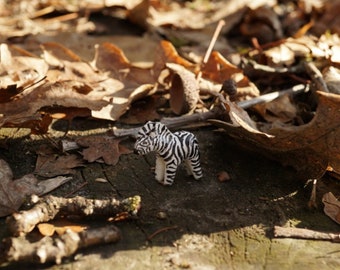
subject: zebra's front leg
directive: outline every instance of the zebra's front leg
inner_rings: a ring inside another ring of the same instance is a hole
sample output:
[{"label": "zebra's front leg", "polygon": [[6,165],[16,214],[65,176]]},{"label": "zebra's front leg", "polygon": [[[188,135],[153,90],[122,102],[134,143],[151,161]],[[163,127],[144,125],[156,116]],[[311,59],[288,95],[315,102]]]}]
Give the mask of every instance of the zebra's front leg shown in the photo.
[{"label": "zebra's front leg", "polygon": [[167,164],[166,164],[164,180],[164,185],[172,185],[174,181],[178,165],[179,164],[173,163],[169,163]]},{"label": "zebra's front leg", "polygon": [[162,184],[164,183],[164,179],[166,167],[165,164],[164,159],[158,155],[156,157],[155,174],[155,179]]}]

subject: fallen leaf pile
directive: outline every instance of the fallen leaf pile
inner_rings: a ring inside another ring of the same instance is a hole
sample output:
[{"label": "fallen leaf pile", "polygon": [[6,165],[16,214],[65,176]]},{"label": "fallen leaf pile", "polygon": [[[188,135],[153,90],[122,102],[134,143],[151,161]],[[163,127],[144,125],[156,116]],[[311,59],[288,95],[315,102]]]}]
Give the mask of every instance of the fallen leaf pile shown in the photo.
[{"label": "fallen leaf pile", "polygon": [[[296,168],[303,178],[319,178],[327,171],[340,174],[340,130],[338,122],[340,107],[339,91],[340,81],[340,32],[338,16],[340,2],[296,1],[289,6],[284,3],[261,1],[123,1],[105,1],[105,5],[90,0],[77,4],[60,0],[29,4],[25,0],[19,5],[2,3],[0,26],[3,35],[0,39],[0,127],[29,127],[33,134],[46,134],[53,120],[63,118],[69,121],[79,116],[138,124],[168,116],[176,117],[180,115],[209,112],[217,108],[220,112],[210,122],[221,127],[242,144]],[[90,162],[101,160],[110,165],[117,164],[120,155],[131,152],[119,145],[119,140],[103,137],[78,138],[77,144],[85,148],[82,152],[83,158]],[[83,165],[78,157],[73,155],[57,156],[39,154],[36,173],[45,176],[72,173],[73,168]],[[263,102],[244,109],[242,103],[275,91],[279,93],[298,85],[306,86],[306,90],[294,95],[283,95],[270,102]],[[117,17],[118,12],[127,27],[133,23],[133,37],[116,33],[119,27],[111,27],[96,20],[90,15],[98,13],[110,22]],[[212,38],[216,25],[222,19],[226,22],[208,59],[203,58]],[[22,16],[15,16],[15,12],[21,12]]]}]

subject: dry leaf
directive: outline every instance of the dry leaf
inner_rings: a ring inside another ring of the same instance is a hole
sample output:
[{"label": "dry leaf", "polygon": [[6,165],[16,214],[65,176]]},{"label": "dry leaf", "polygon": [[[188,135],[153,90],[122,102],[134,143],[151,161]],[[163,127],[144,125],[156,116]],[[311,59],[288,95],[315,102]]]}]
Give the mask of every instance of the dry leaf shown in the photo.
[{"label": "dry leaf", "polygon": [[129,111],[121,117],[119,121],[123,123],[130,124],[143,124],[149,121],[159,120],[162,117],[158,114],[157,110],[159,106],[166,104],[166,99],[162,98],[158,95],[153,95],[142,99],[140,99],[133,103],[133,104]]},{"label": "dry leaf", "polygon": [[0,217],[5,216],[17,211],[22,204],[26,199],[29,195],[35,194],[39,196],[47,193],[63,184],[71,179],[66,177],[58,177],[38,182],[38,180],[31,174],[26,175],[19,179],[13,180],[13,175],[11,170],[8,164],[4,160],[0,160]]},{"label": "dry leaf", "polygon": [[322,201],[324,204],[324,211],[326,215],[339,224],[340,224],[340,203],[336,197],[330,192],[324,194],[322,200]]},{"label": "dry leaf", "polygon": [[282,28],[281,23],[277,14],[270,6],[265,5],[253,10],[249,10],[245,16],[244,20],[240,26],[241,33],[246,36],[250,38],[256,38],[262,43],[266,43],[283,38],[283,32]]},{"label": "dry leaf", "polygon": [[[49,42],[42,45],[45,60],[28,56],[22,57],[13,57],[7,46],[1,44],[2,55],[0,68],[3,74],[1,82],[4,83],[4,94],[1,98],[2,105],[0,109],[0,126],[26,126],[25,122],[39,121],[41,117],[40,109],[51,106],[85,108],[92,110],[92,116],[103,119],[116,120],[127,110],[133,101],[155,91],[154,78],[150,68],[140,68],[132,66],[123,54],[121,50],[113,45],[106,43],[98,48],[94,65],[84,62],[73,52],[60,44]],[[25,91],[23,87],[34,83],[46,75],[49,81]],[[26,75],[30,71],[37,73],[36,77],[29,76],[30,80],[20,79],[23,75],[18,73],[23,69]],[[46,62],[51,64],[47,72]],[[77,116],[75,110],[72,117]],[[13,76],[18,79],[13,80]]]},{"label": "dry leaf", "polygon": [[199,99],[199,86],[197,81],[195,75],[183,67],[177,64],[169,63],[165,65],[174,73],[172,77],[170,92],[170,106],[173,112],[178,115],[185,114],[193,111],[196,107],[197,103]]},{"label": "dry leaf", "polygon": [[47,223],[41,223],[37,225],[37,227],[41,235],[42,234],[44,236],[51,236],[55,233],[55,229],[54,225]]},{"label": "dry leaf", "polygon": [[44,236],[52,236],[55,232],[59,235],[63,235],[66,231],[67,230],[71,230],[74,232],[78,233],[83,231],[87,229],[87,226],[82,225],[63,219],[58,219],[60,220],[55,220],[50,223],[41,223],[37,225],[39,232]]},{"label": "dry leaf", "polygon": [[83,158],[90,162],[98,161],[101,157],[107,165],[114,165],[118,163],[120,155],[132,153],[132,151],[123,146],[119,145],[121,140],[114,139],[109,137],[99,136],[90,136],[86,137],[83,137],[76,140],[76,142],[79,146],[88,147],[82,151]]},{"label": "dry leaf", "polygon": [[83,166],[83,162],[78,156],[73,154],[63,155],[57,155],[53,153],[49,155],[38,155],[35,171],[36,174],[45,177],[51,177],[59,175],[74,174],[75,172],[72,168]]},{"label": "dry leaf", "polygon": [[303,179],[318,179],[326,172],[327,168],[331,168],[335,173],[340,173],[340,127],[338,123],[340,111],[340,96],[336,94],[317,92],[319,102],[315,116],[309,123],[299,126],[290,126],[276,127],[268,128],[264,131],[259,130],[255,122],[252,121],[247,114],[241,114],[242,110],[233,104],[229,104],[231,109],[229,113],[232,124],[221,121],[212,121],[217,125],[222,127],[228,131],[228,134],[239,140],[244,146],[248,146],[253,150],[257,150],[275,159],[280,161],[285,165],[289,165],[295,168]]},{"label": "dry leaf", "polygon": [[284,96],[277,98],[274,100],[268,103],[259,104],[255,106],[254,107],[254,108],[266,121],[271,123],[278,122],[285,123],[292,122],[297,116],[297,108],[292,102],[289,96],[288,95],[284,95]]}]

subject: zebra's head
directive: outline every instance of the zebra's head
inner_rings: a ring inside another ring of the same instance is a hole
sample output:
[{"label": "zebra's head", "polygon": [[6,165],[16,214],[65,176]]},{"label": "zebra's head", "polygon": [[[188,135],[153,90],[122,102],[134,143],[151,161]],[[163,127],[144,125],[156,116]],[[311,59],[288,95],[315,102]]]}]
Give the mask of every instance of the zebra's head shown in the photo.
[{"label": "zebra's head", "polygon": [[142,155],[144,155],[150,152],[155,151],[158,149],[160,141],[159,141],[162,136],[170,132],[165,125],[159,122],[155,122],[149,121],[139,130],[137,137],[137,139],[134,146],[135,153]]},{"label": "zebra's head", "polygon": [[138,135],[134,148],[134,152],[139,155],[144,155],[151,152],[156,150],[155,147],[157,145],[156,140],[157,142],[157,137],[156,133],[152,132],[151,131],[150,135]]}]

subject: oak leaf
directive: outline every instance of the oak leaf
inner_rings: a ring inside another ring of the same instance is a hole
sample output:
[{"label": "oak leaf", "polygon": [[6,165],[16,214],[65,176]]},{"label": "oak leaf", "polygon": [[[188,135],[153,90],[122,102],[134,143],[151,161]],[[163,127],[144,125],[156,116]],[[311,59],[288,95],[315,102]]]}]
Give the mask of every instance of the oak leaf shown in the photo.
[{"label": "oak leaf", "polygon": [[47,156],[39,155],[38,156],[36,164],[35,173],[38,175],[45,177],[51,177],[59,175],[74,174],[75,172],[73,168],[81,166],[83,166],[83,163],[81,159],[76,155],[68,154],[70,155],[58,155],[52,154]]},{"label": "oak leaf", "polygon": [[232,124],[223,121],[213,120],[212,122],[228,131],[228,134],[238,140],[242,145],[247,146],[281,162],[282,164],[294,167],[303,179],[319,178],[328,170],[340,174],[340,125],[338,120],[340,117],[340,96],[335,94],[317,91],[318,105],[315,116],[309,123],[299,126],[280,126],[278,127],[274,124],[262,131],[255,122],[251,120],[247,113],[233,103],[229,103],[230,109],[229,114]]},{"label": "oak leaf", "polygon": [[115,165],[119,162],[119,157],[123,154],[129,154],[133,152],[120,144],[120,140],[102,136],[89,136],[87,137],[83,137],[76,140],[76,142],[79,146],[88,147],[82,151],[83,158],[88,161],[91,162],[97,161],[102,158],[107,165]]}]

